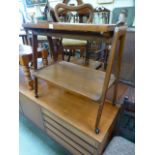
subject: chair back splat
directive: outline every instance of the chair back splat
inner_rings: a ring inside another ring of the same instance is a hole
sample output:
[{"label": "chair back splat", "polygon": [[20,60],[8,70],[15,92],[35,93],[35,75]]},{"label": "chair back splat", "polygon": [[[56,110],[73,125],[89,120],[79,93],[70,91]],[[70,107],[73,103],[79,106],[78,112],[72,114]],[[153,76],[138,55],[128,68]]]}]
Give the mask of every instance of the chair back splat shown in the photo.
[{"label": "chair back splat", "polygon": [[[71,22],[71,17],[73,17],[74,21],[73,19],[74,24],[75,22],[82,23],[91,23],[93,19],[93,10],[94,10],[91,4],[84,3],[84,4],[79,5],[75,6],[67,5],[62,3],[58,3],[55,7],[54,11],[55,13],[56,20],[59,22]],[[86,19],[88,20],[84,20],[84,17],[88,18]]]}]

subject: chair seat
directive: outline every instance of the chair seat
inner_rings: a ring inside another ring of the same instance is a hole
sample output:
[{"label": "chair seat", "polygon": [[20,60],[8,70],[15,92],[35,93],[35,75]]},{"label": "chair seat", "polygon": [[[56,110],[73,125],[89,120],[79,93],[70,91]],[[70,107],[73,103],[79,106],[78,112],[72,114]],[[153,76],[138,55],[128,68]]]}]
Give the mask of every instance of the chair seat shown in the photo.
[{"label": "chair seat", "polygon": [[[24,45],[20,44],[19,47],[19,55],[28,55],[32,54],[32,47],[29,45]],[[38,47],[37,50],[37,52],[41,52],[45,49],[44,48]]]},{"label": "chair seat", "polygon": [[[33,50],[32,47],[28,45],[24,45],[20,44],[19,47],[19,61],[21,65],[27,65],[31,60],[32,62],[33,54],[32,56],[33,51],[32,53]],[[45,48],[39,47],[37,49],[37,58],[41,58],[45,60],[42,61],[46,61],[42,63],[47,64],[48,64],[47,60],[48,54],[48,52]]]},{"label": "chair seat", "polygon": [[47,41],[47,37],[46,36],[38,35],[38,41]]},{"label": "chair seat", "polygon": [[20,30],[19,35],[20,37],[25,36],[26,36],[26,32],[24,30]]},{"label": "chair seat", "polygon": [[102,154],[105,155],[135,155],[135,144],[129,141],[124,138],[119,136],[115,136],[111,141],[107,147],[104,153]]},{"label": "chair seat", "polygon": [[87,41],[83,40],[69,39],[63,39],[62,42],[63,46],[83,46],[87,45]]}]

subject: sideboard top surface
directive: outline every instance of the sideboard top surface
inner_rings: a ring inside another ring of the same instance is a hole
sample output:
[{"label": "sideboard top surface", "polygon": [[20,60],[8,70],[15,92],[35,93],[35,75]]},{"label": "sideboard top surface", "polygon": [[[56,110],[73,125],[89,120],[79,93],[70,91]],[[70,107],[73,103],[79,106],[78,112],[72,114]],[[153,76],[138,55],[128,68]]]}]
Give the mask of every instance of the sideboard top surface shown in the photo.
[{"label": "sideboard top surface", "polygon": [[95,102],[91,100],[81,96],[73,94],[58,87],[54,85],[50,85],[46,82],[42,80],[39,80],[39,98],[35,98],[34,96],[34,92],[27,89],[27,86],[22,71],[20,71],[20,87],[19,89],[20,93],[24,95],[37,104],[46,109],[69,124],[88,136],[99,142],[102,142],[105,136],[111,125],[115,119],[118,113],[119,109],[118,107],[114,106],[110,103],[106,102],[104,107],[101,119],[100,128],[100,134],[96,135],[94,129],[96,118],[96,116],[99,105]]}]

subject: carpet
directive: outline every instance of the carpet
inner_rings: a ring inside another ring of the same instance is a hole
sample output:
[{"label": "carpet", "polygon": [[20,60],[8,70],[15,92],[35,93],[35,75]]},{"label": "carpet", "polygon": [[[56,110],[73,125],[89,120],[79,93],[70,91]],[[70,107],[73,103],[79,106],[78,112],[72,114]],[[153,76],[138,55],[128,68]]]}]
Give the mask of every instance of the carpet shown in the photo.
[{"label": "carpet", "polygon": [[27,118],[20,114],[19,123],[19,155],[70,155],[70,153],[57,143],[53,140],[48,137],[45,133],[38,128],[30,121]]}]

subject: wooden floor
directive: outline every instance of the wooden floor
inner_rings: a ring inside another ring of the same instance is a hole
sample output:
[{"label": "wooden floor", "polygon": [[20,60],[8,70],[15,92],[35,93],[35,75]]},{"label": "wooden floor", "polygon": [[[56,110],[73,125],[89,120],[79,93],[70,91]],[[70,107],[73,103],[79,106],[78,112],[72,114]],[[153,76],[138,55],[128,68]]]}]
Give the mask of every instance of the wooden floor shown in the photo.
[{"label": "wooden floor", "polygon": [[[94,131],[95,127],[95,123],[97,112],[99,105],[88,99],[87,98],[70,93],[62,89],[48,83],[42,80],[39,80],[39,97],[38,99],[34,97],[34,92],[27,89],[27,84],[26,86],[24,75],[23,77],[23,72],[21,68],[19,68],[20,74],[19,78],[20,82],[19,88],[20,92],[20,99],[25,101],[25,97],[41,107],[44,119],[44,125],[48,134],[59,142],[65,147],[69,149],[73,153],[81,154],[78,152],[83,152],[85,155],[85,152],[92,152],[89,154],[100,154],[106,145],[111,133],[116,117],[119,111],[118,107],[113,105],[107,101],[104,106],[104,107],[100,123],[100,134],[96,135]],[[132,89],[125,85],[120,83],[118,88],[118,92],[117,101],[120,102],[124,95],[123,94],[130,91],[131,93]],[[56,125],[64,129],[56,130],[55,132],[55,127],[51,128],[50,124],[54,123],[57,122]],[[112,93],[113,89],[111,87],[107,95],[107,100],[111,100]],[[65,134],[69,134],[73,133],[71,137],[77,137],[77,141],[73,138],[74,140],[70,142],[70,137],[69,140]],[[67,142],[62,141],[62,139],[60,139],[53,133],[57,133],[60,137],[65,137],[65,141],[68,140]],[[84,143],[83,146],[80,145],[81,141]],[[72,145],[72,147],[69,145],[68,147],[68,143]],[[75,140],[75,145],[73,144]],[[94,150],[91,149],[94,148]]]}]

